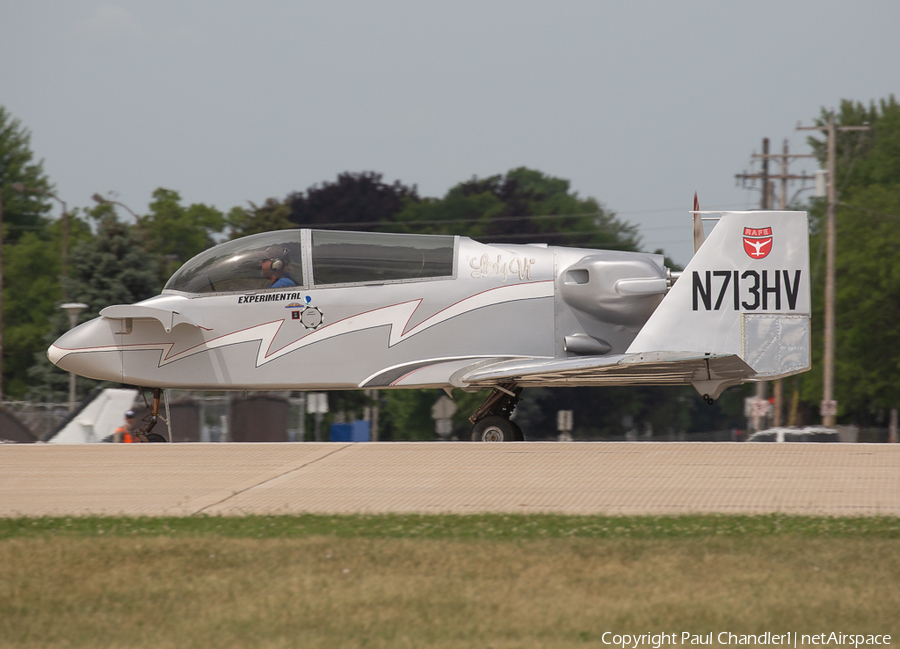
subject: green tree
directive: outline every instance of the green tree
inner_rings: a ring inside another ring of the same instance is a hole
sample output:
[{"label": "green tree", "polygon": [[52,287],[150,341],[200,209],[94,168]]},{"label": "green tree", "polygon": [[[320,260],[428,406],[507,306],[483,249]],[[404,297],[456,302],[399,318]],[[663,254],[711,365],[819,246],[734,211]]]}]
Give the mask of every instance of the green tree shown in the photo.
[{"label": "green tree", "polygon": [[594,198],[582,198],[571,190],[569,181],[544,174],[539,171],[521,167],[503,174],[482,179],[474,178],[452,187],[443,198],[409,202],[396,219],[406,232],[462,234],[476,239],[512,243],[547,242],[552,244],[623,250],[638,250],[639,242],[636,228],[618,219]]},{"label": "green tree", "polygon": [[159,188],[153,192],[153,200],[149,206],[150,212],[139,219],[137,233],[141,246],[150,253],[164,259],[166,263],[158,265],[163,283],[181,264],[215,244],[212,235],[223,231],[226,223],[224,215],[216,208],[202,204],[192,204],[186,207],[182,205],[179,193],[171,189]]},{"label": "green tree", "polygon": [[[23,128],[18,119],[13,119],[3,106],[0,106],[0,197],[3,207],[3,241],[17,241],[24,232],[37,230],[47,224],[45,214],[49,212],[51,207],[46,196],[39,192],[51,190],[51,185],[42,168],[42,163],[33,161],[33,154],[30,148],[30,132]],[[14,189],[13,185],[18,183],[37,192],[22,192]]]},{"label": "green tree", "polygon": [[[336,228],[346,224],[350,229],[364,230],[380,230],[380,224],[392,221],[405,205],[419,200],[416,187],[403,185],[399,180],[389,185],[383,182],[381,174],[373,172],[345,172],[338,175],[336,182],[327,182],[309,187],[305,192],[294,192],[284,200],[290,209],[290,220],[301,227],[323,227]],[[369,226],[359,225],[365,223],[373,224]]]},{"label": "green tree", "polygon": [[82,314],[83,320],[97,317],[102,308],[115,304],[131,304],[159,294],[162,288],[156,272],[161,258],[156,254],[148,254],[141,244],[142,233],[138,233],[137,228],[119,221],[111,205],[99,205],[88,213],[97,221],[97,234],[92,240],[82,242],[74,249],[70,263],[70,273],[66,285],[70,299],[88,304],[88,308]]},{"label": "green tree", "polygon": [[[55,317],[63,312],[58,307],[63,298],[61,287],[61,255],[62,221],[55,221],[41,230],[25,232],[16,242],[4,244],[4,382],[5,390],[11,397],[22,397],[29,388],[28,370],[32,365],[35,354],[46,354],[46,340]],[[90,228],[75,212],[69,215],[69,245],[91,238]]]},{"label": "green tree", "polygon": [[[839,125],[870,124],[869,132],[842,132],[836,139],[836,184],[838,204],[836,212],[836,271],[835,396],[839,403],[839,420],[864,425],[884,425],[888,409],[900,406],[900,259],[897,253],[900,248],[900,106],[892,97],[867,106],[844,100],[836,117]],[[822,337],[824,278],[824,226],[825,206],[821,200],[814,200],[809,209],[811,220],[811,250],[813,277],[813,370],[802,377],[803,395],[815,413],[822,389]],[[824,166],[826,139],[811,138],[810,142]],[[827,123],[828,115],[823,109],[819,125]]]},{"label": "green tree", "polygon": [[[872,185],[895,185],[900,177],[900,132],[898,124],[900,106],[892,94],[888,99],[882,99],[878,103],[872,102],[867,107],[858,102],[843,99],[835,117],[838,126],[853,126],[870,125],[870,131],[852,131],[838,132],[835,143],[836,153],[837,191],[840,200],[845,200],[847,194]],[[827,138],[810,137],[808,141],[823,168],[826,166],[827,148]],[[823,108],[815,123],[825,129],[831,112]]]},{"label": "green tree", "polygon": [[[98,317],[100,309],[113,304],[129,304],[143,300],[158,294],[162,288],[158,270],[161,260],[158,255],[148,254],[142,247],[137,227],[119,221],[112,206],[105,203],[92,209],[89,214],[96,222],[96,235],[88,240],[81,240],[71,253],[69,275],[64,282],[70,301],[87,303],[88,307],[80,314],[79,323]],[[28,398],[47,401],[60,401],[66,398],[68,375],[51,364],[44,350],[34,356],[35,362],[29,370],[30,388]],[[45,340],[44,349],[69,328],[68,316],[59,309],[55,309],[50,321],[50,330]],[[78,393],[81,398],[99,383],[95,381],[78,378]]]},{"label": "green tree", "polygon": [[392,391],[383,391],[379,438],[381,440],[404,441],[431,440],[436,438],[435,425],[430,415],[432,406],[442,393],[435,390],[396,390]]},{"label": "green tree", "polygon": [[58,242],[52,243],[44,229],[50,222],[46,216],[52,206],[44,193],[52,188],[40,162],[35,162],[30,146],[30,133],[0,105],[0,199],[3,215],[3,295],[4,299],[3,328],[3,376],[4,394],[18,397],[28,383],[24,372],[30,363],[32,351],[40,344],[50,310],[54,308],[59,291],[60,257]]},{"label": "green tree", "polygon": [[289,205],[285,202],[280,202],[274,198],[268,198],[261,207],[249,201],[250,209],[235,207],[228,214],[227,221],[232,239],[265,232],[294,228],[298,226],[289,220],[291,214]]}]

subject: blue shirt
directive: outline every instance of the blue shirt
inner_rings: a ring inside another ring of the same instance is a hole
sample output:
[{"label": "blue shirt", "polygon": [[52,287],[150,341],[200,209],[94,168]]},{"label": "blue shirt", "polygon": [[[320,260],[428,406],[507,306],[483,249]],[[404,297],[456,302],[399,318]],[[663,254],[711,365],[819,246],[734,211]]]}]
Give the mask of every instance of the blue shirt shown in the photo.
[{"label": "blue shirt", "polygon": [[295,281],[289,276],[285,275],[278,279],[270,285],[270,288],[275,288],[292,287],[297,285]]}]

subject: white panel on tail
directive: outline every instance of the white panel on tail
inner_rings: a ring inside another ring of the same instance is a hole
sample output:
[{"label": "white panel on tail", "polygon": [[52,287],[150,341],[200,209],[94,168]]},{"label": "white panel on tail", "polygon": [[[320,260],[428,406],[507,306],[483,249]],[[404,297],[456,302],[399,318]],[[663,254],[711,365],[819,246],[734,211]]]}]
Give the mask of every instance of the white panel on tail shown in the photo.
[{"label": "white panel on tail", "polygon": [[810,366],[810,324],[808,315],[762,314],[743,314],[743,358],[755,371],[759,377],[773,377],[784,376],[808,370]]},{"label": "white panel on tail", "polygon": [[809,342],[810,288],[807,216],[805,212],[725,212],[680,277],[629,347],[627,354],[663,351],[737,355],[753,368],[758,378],[771,378],[793,374],[810,369]]}]

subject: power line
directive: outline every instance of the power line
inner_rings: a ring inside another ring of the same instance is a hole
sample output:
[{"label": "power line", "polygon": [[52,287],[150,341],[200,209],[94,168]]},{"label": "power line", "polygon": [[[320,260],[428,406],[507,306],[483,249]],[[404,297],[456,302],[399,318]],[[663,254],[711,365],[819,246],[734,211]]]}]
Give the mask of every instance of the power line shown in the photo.
[{"label": "power line", "polygon": [[[398,226],[409,226],[466,223],[477,223],[481,222],[488,223],[525,221],[541,219],[555,219],[574,218],[588,216],[610,216],[606,212],[600,211],[582,213],[509,216],[487,218],[483,217],[475,218],[431,219],[408,221],[383,221],[349,222],[334,223],[329,225],[339,227]],[[317,224],[303,224],[313,226]]]},{"label": "power line", "polygon": [[[810,180],[815,180],[815,175],[811,175],[804,172],[800,174],[789,174],[790,161],[801,158],[814,158],[815,154],[789,154],[787,139],[784,141],[782,153],[769,153],[769,138],[763,138],[763,154],[754,154],[750,157],[762,160],[762,169],[760,173],[752,174],[745,172],[741,174],[735,174],[735,178],[744,182],[743,188],[747,188],[746,181],[762,180],[762,192],[761,209],[769,209],[771,205],[771,195],[774,191],[774,180],[781,180],[781,209],[787,209],[787,189],[788,181],[797,180],[805,181]],[[771,174],[768,170],[768,163],[770,159],[779,163],[781,168],[781,174]]]},{"label": "power line", "polygon": [[[678,207],[662,208],[657,208],[645,210],[633,210],[629,211],[615,212],[615,215],[627,215],[640,214],[661,213],[677,211],[686,211],[682,205]],[[739,204],[717,205],[709,206],[710,211],[723,210],[731,208],[747,208],[743,202]]]},{"label": "power line", "polygon": [[879,216],[897,219],[900,219],[900,215],[891,214],[878,211],[853,205],[840,201],[836,201],[836,204],[845,207]]},{"label": "power line", "polygon": [[[644,210],[634,210],[618,212],[608,211],[599,211],[579,213],[560,214],[518,215],[513,216],[443,219],[432,219],[409,221],[364,221],[321,224],[302,224],[306,227],[312,227],[316,225],[327,225],[335,227],[407,226],[470,223],[488,223],[530,221],[541,219],[560,219],[590,216],[606,216],[612,218],[624,215],[634,215],[673,212],[684,210],[683,207],[659,208]],[[713,206],[713,209],[720,209],[744,207],[743,204]],[[622,228],[640,227],[632,224],[624,224]]]},{"label": "power line", "polygon": [[584,236],[598,234],[597,230],[592,231],[550,232],[515,234],[495,234],[469,235],[474,239],[488,239],[494,242],[501,239],[540,239],[557,237]]}]

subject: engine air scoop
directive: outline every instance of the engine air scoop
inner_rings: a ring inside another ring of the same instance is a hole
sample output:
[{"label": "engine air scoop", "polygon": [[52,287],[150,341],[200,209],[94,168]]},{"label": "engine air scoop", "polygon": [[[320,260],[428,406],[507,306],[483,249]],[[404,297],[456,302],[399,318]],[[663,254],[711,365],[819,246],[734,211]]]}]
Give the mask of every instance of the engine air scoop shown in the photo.
[{"label": "engine air scoop", "polygon": [[171,332],[173,328],[181,324],[186,324],[200,328],[198,324],[189,318],[173,310],[137,305],[115,305],[104,308],[100,312],[101,316],[108,319],[128,320],[143,319],[153,319],[159,321],[167,333]]}]

